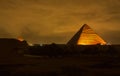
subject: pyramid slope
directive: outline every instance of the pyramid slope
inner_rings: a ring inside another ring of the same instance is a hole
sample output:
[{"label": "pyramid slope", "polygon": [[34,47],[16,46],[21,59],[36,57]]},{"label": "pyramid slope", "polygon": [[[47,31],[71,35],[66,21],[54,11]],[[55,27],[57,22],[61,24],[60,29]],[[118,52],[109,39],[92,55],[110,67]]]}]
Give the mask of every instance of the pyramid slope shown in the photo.
[{"label": "pyramid slope", "polygon": [[107,43],[98,35],[86,24],[84,24],[81,29],[77,32],[67,44],[70,45],[96,45],[97,44],[104,45]]}]

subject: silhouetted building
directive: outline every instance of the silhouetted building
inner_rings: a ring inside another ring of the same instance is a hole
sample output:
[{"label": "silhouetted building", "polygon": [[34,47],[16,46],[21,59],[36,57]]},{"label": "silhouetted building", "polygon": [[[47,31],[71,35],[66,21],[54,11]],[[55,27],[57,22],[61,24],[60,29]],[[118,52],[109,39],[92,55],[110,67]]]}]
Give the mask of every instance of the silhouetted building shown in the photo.
[{"label": "silhouetted building", "polygon": [[0,60],[7,60],[5,59],[15,58],[15,57],[20,55],[24,53],[24,50],[26,50],[28,45],[26,41],[20,41],[16,39],[8,38],[0,38]]}]

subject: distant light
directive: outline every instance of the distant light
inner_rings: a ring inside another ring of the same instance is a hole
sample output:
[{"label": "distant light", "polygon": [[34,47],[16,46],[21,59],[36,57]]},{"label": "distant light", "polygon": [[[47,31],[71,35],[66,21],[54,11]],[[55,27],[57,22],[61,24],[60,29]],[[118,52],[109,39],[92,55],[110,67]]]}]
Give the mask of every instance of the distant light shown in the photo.
[{"label": "distant light", "polygon": [[107,43],[107,45],[111,45],[111,43]]},{"label": "distant light", "polygon": [[43,46],[43,44],[33,44],[33,46]]},{"label": "distant light", "polygon": [[43,46],[43,44],[40,44],[40,46]]},{"label": "distant light", "polygon": [[30,46],[35,46],[33,44],[28,42],[29,47]]},{"label": "distant light", "polygon": [[17,39],[22,42],[23,41],[25,40],[21,37],[18,37]]}]

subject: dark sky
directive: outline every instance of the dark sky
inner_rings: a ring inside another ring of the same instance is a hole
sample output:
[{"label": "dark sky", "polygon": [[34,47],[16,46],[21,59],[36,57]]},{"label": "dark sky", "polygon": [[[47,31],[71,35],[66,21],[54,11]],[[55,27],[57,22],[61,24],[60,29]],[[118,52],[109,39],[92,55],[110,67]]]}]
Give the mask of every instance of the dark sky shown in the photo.
[{"label": "dark sky", "polygon": [[66,43],[79,29],[83,24],[87,24],[106,41],[113,44],[119,44],[120,42],[120,17],[120,0],[0,0],[0,36],[1,38],[6,37],[11,37],[13,38],[22,37],[26,40],[32,43],[53,43],[51,42],[60,43]]}]

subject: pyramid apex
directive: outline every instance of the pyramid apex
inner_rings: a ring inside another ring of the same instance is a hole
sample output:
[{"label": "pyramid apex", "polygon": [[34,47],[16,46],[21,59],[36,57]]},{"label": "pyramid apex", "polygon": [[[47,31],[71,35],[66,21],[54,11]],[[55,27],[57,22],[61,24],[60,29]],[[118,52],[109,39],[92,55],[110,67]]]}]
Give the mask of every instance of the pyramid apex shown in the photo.
[{"label": "pyramid apex", "polygon": [[89,27],[89,25],[88,24],[84,24],[83,27]]},{"label": "pyramid apex", "polygon": [[88,24],[84,24],[84,26],[86,25]]}]

